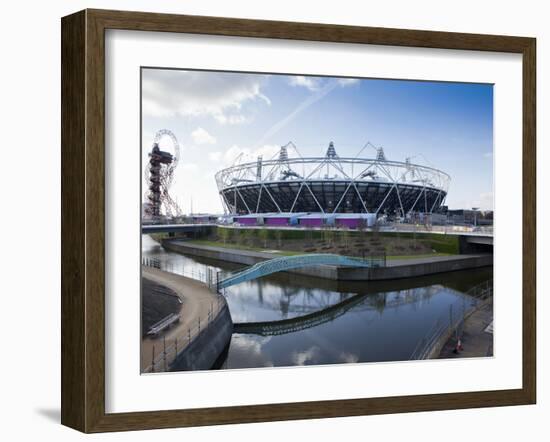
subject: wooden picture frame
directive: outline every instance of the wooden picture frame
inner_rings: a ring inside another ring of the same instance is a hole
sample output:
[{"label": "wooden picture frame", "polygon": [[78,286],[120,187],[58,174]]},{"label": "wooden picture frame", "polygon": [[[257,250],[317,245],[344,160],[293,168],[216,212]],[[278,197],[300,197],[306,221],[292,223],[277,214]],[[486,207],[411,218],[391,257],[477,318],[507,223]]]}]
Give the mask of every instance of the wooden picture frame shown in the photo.
[{"label": "wooden picture frame", "polygon": [[[86,10],[62,18],[62,349],[62,424],[86,432],[96,432],[316,418],[528,404],[535,404],[536,396],[536,123],[536,41],[532,38],[302,23],[99,10]],[[516,53],[523,57],[523,258],[523,386],[519,389],[291,403],[109,414],[105,412],[105,165],[105,29],[152,31],[297,40]]]}]

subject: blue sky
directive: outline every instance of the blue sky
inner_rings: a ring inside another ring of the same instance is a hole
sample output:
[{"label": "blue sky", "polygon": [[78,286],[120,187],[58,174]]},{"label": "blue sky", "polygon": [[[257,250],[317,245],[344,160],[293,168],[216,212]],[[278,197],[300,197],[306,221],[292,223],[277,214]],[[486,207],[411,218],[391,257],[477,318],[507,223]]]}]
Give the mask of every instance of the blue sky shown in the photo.
[{"label": "blue sky", "polygon": [[[298,148],[302,156],[319,156],[325,153],[329,142],[333,141],[339,156],[355,156],[368,141],[377,146],[383,146],[387,159],[403,161],[410,156],[415,163],[432,166],[447,172],[452,177],[447,202],[450,208],[493,209],[493,85],[435,82],[235,73],[152,69],[142,69],[142,156],[144,165],[156,130],[169,129],[175,134],[180,144],[181,156],[171,193],[185,212],[189,212],[192,198],[194,212],[222,212],[214,177],[216,171],[231,164],[240,153],[252,160],[260,153],[266,160],[277,152],[280,146],[292,141]],[[375,149],[366,149],[361,156],[374,157]]]}]

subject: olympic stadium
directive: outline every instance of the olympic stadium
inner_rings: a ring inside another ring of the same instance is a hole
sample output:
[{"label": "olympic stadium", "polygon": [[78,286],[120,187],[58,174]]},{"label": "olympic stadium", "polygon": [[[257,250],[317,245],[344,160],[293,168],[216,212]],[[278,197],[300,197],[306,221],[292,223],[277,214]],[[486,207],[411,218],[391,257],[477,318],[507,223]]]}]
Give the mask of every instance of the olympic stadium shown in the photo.
[{"label": "olympic stadium", "polygon": [[[428,214],[436,212],[444,204],[451,178],[448,174],[435,168],[413,163],[409,157],[403,162],[387,159],[383,149],[367,143],[355,157],[340,157],[331,141],[324,156],[314,157],[302,157],[293,142],[283,146],[275,157],[268,160],[258,157],[256,161],[242,163],[238,157],[235,164],[216,173],[216,183],[226,214],[254,217],[263,214],[287,214],[320,214],[324,216],[347,216],[344,214],[368,214],[372,216],[405,217],[414,212]],[[372,159],[362,154],[369,147],[376,149]],[[291,158],[289,150],[295,153]]]}]

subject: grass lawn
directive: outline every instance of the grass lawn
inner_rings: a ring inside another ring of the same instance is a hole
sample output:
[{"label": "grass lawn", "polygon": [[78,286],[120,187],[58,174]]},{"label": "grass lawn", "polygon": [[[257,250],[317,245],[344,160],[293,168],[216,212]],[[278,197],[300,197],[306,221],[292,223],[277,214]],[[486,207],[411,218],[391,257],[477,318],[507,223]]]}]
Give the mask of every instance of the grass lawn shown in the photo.
[{"label": "grass lawn", "polygon": [[295,255],[304,254],[303,252],[278,250],[270,248],[263,248],[253,247],[241,244],[225,243],[217,241],[201,240],[192,240],[190,241],[186,241],[186,243],[205,246],[218,247],[241,250],[246,250],[250,251],[263,252],[268,250],[270,252],[285,256],[291,256]]}]

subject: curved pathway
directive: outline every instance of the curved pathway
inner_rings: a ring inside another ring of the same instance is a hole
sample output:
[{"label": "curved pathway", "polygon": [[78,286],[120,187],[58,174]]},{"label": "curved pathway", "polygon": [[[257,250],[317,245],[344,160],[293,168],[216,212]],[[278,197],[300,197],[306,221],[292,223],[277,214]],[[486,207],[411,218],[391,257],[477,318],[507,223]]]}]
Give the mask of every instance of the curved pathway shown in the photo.
[{"label": "curved pathway", "polygon": [[[180,311],[180,321],[166,331],[155,337],[147,336],[141,339],[141,372],[151,365],[154,346],[155,359],[162,353],[165,339],[166,346],[171,345],[178,339],[178,352],[189,344],[188,335],[188,329],[192,330],[192,340],[197,334],[199,317],[201,322],[201,328],[207,325],[210,310],[218,312],[219,302],[226,302],[210,291],[206,285],[199,281],[150,267],[142,266],[142,277],[147,279],[159,285],[167,287],[176,293],[182,302],[182,307]],[[161,366],[159,371],[164,371],[164,367]]]}]

